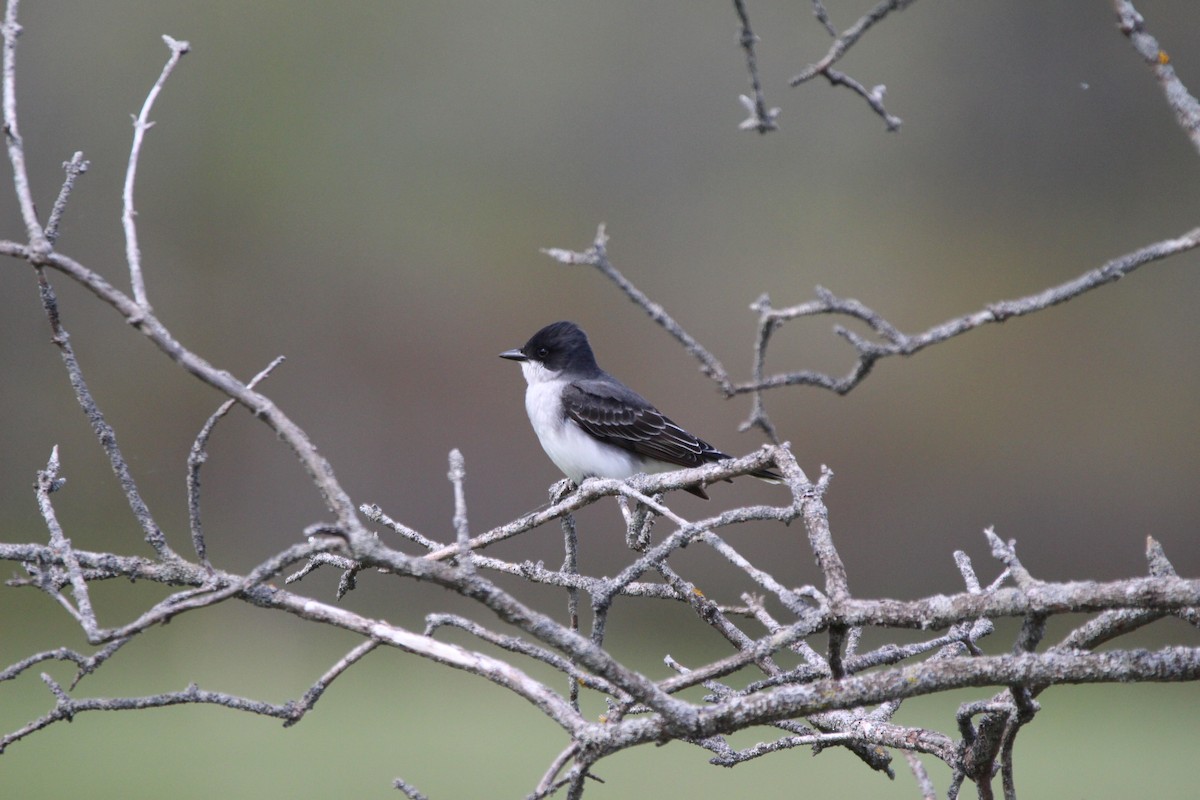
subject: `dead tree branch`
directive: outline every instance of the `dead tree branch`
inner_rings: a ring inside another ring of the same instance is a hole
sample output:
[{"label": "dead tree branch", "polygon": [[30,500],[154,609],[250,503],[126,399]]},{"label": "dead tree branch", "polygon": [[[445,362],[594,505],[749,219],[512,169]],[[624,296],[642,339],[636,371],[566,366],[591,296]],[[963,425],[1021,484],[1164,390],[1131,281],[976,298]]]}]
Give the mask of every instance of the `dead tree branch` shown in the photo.
[{"label": "dead tree branch", "polygon": [[[964,588],[909,601],[857,597],[824,499],[834,475],[826,469],[812,482],[778,438],[761,402],[765,390],[809,384],[845,394],[863,380],[881,357],[909,355],[984,325],[1044,310],[1200,244],[1200,229],[1135,250],[1065,283],[1015,300],[996,302],[916,334],[905,334],[870,307],[817,288],[817,300],[780,310],[761,297],[751,382],[735,382],[716,357],[611,265],[603,226],[587,251],[546,250],[561,263],[595,266],[682,344],[726,395],[753,394],[756,407],[749,421],[777,441],[748,455],[689,470],[556,486],[547,507],[472,536],[466,458],[457,448],[449,454],[451,534],[438,539],[368,504],[358,505],[371,530],[309,436],[257,388],[280,358],[246,383],[207,362],[176,339],[149,305],[133,205],[137,165],[153,102],[188,45],[165,36],[172,55],[138,115],[122,194],[131,298],[93,269],[55,249],[72,188],[87,163],[76,153],[45,228],[37,217],[16,111],[17,0],[8,0],[4,23],[3,108],[6,141],[26,241],[0,241],[0,253],[31,265],[68,375],[153,557],[76,549],[53,503],[66,487],[58,446],[36,473],[34,496],[46,528],[45,541],[0,542],[0,558],[23,569],[6,591],[38,590],[69,613],[95,652],[59,647],[23,656],[0,670],[0,690],[46,661],[71,661],[78,672],[68,687],[43,673],[48,711],[0,736],[0,750],[80,713],[207,703],[296,724],[335,681],[377,650],[391,648],[479,677],[521,698],[556,725],[566,741],[529,797],[581,796],[603,759],[632,747],[678,741],[695,745],[716,765],[731,766],[804,747],[845,747],[869,767],[893,777],[893,749],[903,753],[921,796],[935,796],[934,784],[917,754],[939,760],[951,770],[950,798],[968,781],[989,797],[997,773],[1007,796],[1015,796],[1014,741],[1041,710],[1037,699],[1047,687],[1091,683],[1200,681],[1200,647],[1177,642],[1154,650],[1121,646],[1120,637],[1170,615],[1196,627],[1200,618],[1200,580],[1180,577],[1156,540],[1146,539],[1146,576],[1114,581],[1044,582],[1018,558],[1015,543],[986,530],[996,575],[986,582],[962,551],[953,554]],[[84,287],[177,365],[226,397],[196,436],[186,465],[188,526],[196,561],[175,553],[143,501],[133,474],[82,375],[46,274],[51,270]],[[199,688],[137,696],[87,697],[77,694],[84,679],[110,664],[125,644],[179,617],[238,602],[353,635],[356,641],[297,698],[280,704]],[[315,520],[296,536],[302,540],[240,573],[212,564],[202,537],[200,472],[217,422],[239,404],[287,443],[334,520]],[[693,615],[698,630],[717,637],[725,654],[706,663],[689,664],[663,653],[668,675],[653,674],[611,644],[607,626],[615,614],[653,602],[669,602]],[[296,591],[304,579],[328,565],[340,570],[338,601],[364,581],[420,581],[469,601],[470,614],[429,610],[419,631]],[[787,320],[819,314],[845,316],[868,326],[874,338],[836,329],[856,350],[858,361],[844,378],[807,371],[764,374],[769,339]],[[577,557],[576,511],[612,497],[620,503],[630,555],[614,576],[588,574]],[[669,492],[759,471],[776,469],[784,479],[774,504],[746,505],[691,519],[674,505]],[[822,586],[792,587],[736,547],[730,533],[751,525],[771,530],[816,560]],[[1155,69],[1184,128],[1196,141],[1195,107],[1130,3],[1117,1],[1122,30]],[[102,624],[92,587],[115,578],[164,586],[167,596],[121,621]],[[494,545],[556,521],[562,528],[565,556],[560,569],[500,558]],[[680,551],[690,547],[712,552],[721,568],[752,586],[756,594],[708,597],[681,567]],[[967,688],[993,691],[945,716],[940,729],[895,721],[905,699]],[[803,74],[838,80],[832,65],[880,19],[912,2],[883,2],[845,33],[836,34],[820,1],[813,7],[836,41],[827,56]],[[765,109],[746,5],[736,2],[755,96],[749,105],[759,131],[773,128],[775,111]],[[863,650],[865,629],[921,631],[923,640]],[[523,591],[562,589],[566,620],[534,606]],[[1013,641],[996,654],[983,649],[1005,617],[1023,621]],[[606,703],[609,712],[600,721],[580,709],[584,692]],[[753,747],[735,747],[729,735],[751,729],[770,738]],[[1047,621],[1067,614],[1087,616],[1056,639]],[[465,632],[471,647],[442,641],[448,629]],[[410,798],[425,797],[401,778],[393,785]],[[591,630],[580,629],[582,603],[591,606]],[[709,691],[704,698],[684,691],[698,685]]]}]

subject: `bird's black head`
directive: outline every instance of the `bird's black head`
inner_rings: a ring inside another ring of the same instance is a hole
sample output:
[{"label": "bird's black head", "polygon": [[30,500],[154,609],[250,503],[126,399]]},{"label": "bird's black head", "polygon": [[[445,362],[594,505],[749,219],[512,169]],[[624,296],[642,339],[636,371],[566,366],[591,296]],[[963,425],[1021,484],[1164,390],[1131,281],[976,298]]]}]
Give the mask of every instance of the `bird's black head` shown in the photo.
[{"label": "bird's black head", "polygon": [[567,371],[574,373],[590,374],[599,371],[586,335],[574,322],[560,321],[548,325],[537,332],[521,348],[500,353],[500,357],[518,361],[536,362],[553,372]]}]

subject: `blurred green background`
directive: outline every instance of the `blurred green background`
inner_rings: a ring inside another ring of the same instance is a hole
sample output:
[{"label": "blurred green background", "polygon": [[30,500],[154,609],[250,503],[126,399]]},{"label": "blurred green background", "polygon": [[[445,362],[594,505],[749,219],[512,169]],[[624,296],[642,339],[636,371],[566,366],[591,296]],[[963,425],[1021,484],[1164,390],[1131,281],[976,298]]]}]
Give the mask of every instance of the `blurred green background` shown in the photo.
[{"label": "blurred green background", "polygon": [[[780,132],[764,137],[736,130],[748,84],[732,3],[36,2],[24,3],[18,61],[19,114],[38,206],[46,214],[75,149],[92,162],[71,201],[59,249],[126,287],[120,201],[131,122],[167,56],[161,33],[193,44],[154,108],[136,192],[150,301],[174,335],[209,361],[246,379],[280,353],[289,358],[263,388],[319,445],[349,492],[438,539],[452,536],[446,452],[464,451],[471,525],[477,532],[539,505],[556,474],[527,427],[519,371],[495,357],[550,320],[575,319],[590,333],[602,364],[730,453],[751,451],[761,438],[736,432],[750,401],[725,401],[676,344],[596,273],[551,262],[539,247],[585,248],[606,222],[612,262],[742,378],[748,377],[755,320],[746,306],[765,290],[779,306],[809,300],[816,284],[865,302],[911,333],[1000,299],[1026,295],[1198,224],[1200,161],[1104,3],[923,3],[873,29],[841,66],[868,86],[886,82],[888,109],[905,120],[895,135],[855,96],[818,82],[793,90],[785,82],[829,46],[806,3],[749,3],[769,103],[783,107]],[[770,393],[767,408],[811,476],[825,463],[837,473],[826,502],[857,595],[912,597],[961,589],[951,552],[967,550],[986,581],[996,574],[980,530],[993,524],[1040,579],[1113,579],[1143,574],[1145,536],[1158,537],[1182,575],[1200,575],[1198,254],[1142,267],[1134,276],[1047,312],[972,333],[904,361],[888,361],[848,397],[803,388]],[[336,683],[298,727],[209,707],[84,716],[15,744],[0,760],[0,790],[7,797],[395,796],[389,780],[399,774],[436,799],[524,796],[565,742],[555,727],[501,689],[394,652],[376,652]],[[58,443],[68,481],[56,508],[77,547],[148,554],[68,385],[25,263],[0,268],[0,528],[4,542],[45,541],[30,482]],[[1018,741],[1019,785],[1035,798],[1183,794],[1200,693],[1195,685],[1056,688]],[[183,465],[194,434],[222,398],[177,368],[89,294],[53,275],[77,355],[156,518],[178,550],[188,549]],[[299,696],[354,640],[246,607],[187,616],[131,645],[79,692],[140,695],[200,685],[278,702]],[[328,516],[289,453],[266,428],[237,411],[217,428],[203,482],[209,554],[224,569],[245,570]],[[707,766],[702,750],[677,745],[629,752],[605,764],[587,797],[780,797],[834,791],[845,797],[916,797],[901,758],[891,785],[840,751],[783,754],[728,771]],[[663,677],[662,654],[698,663],[727,653],[685,610],[621,603],[610,642],[619,655]],[[86,645],[57,604],[29,589],[0,588],[0,666],[47,647]],[[429,611],[471,609],[444,592],[365,574],[346,606],[418,628]],[[1200,5],[1165,1],[1137,3],[1193,94],[1200,91]],[[771,369],[848,370],[852,353],[821,318],[791,324],[773,343]],[[793,586],[821,580],[799,533],[763,527],[729,535],[734,546]],[[627,558],[611,504],[580,516],[584,571],[611,575]],[[0,687],[0,728],[12,730],[51,707],[36,673]],[[151,586],[96,586],[102,623],[120,624],[161,593]],[[712,596],[731,601],[746,587],[695,547],[678,564]],[[985,691],[906,703],[901,721],[952,731],[956,701],[989,696]],[[714,488],[712,504],[677,497],[681,513],[778,499],[778,489],[743,482]],[[562,559],[556,526],[497,549],[508,558]],[[0,237],[20,240],[23,229],[11,193],[0,193]],[[827,3],[835,24],[845,28],[873,2]],[[1195,631],[1167,623],[1138,642],[1196,641]],[[299,588],[330,602],[337,576],[318,572]],[[548,590],[522,596],[561,615],[561,598]]]}]

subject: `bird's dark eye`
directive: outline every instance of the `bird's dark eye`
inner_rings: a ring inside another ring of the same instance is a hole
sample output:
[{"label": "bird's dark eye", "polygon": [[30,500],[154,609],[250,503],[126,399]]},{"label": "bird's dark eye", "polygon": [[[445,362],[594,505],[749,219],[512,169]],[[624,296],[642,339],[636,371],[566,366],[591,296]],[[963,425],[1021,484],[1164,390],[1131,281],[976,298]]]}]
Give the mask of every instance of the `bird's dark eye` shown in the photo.
[{"label": "bird's dark eye", "polygon": [[545,358],[549,353],[548,347],[539,347],[537,350],[537,354],[538,358]]}]

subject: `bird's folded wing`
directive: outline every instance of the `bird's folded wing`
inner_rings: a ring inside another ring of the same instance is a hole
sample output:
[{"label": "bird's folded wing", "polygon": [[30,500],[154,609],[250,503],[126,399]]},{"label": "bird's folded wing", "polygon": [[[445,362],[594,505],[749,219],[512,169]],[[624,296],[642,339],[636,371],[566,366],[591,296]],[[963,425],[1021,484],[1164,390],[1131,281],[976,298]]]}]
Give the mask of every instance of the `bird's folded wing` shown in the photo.
[{"label": "bird's folded wing", "polygon": [[685,467],[692,467],[730,457],[680,427],[631,390],[622,391],[608,382],[581,380],[565,386],[562,397],[565,413],[584,430],[601,441],[629,450],[639,455]]}]

